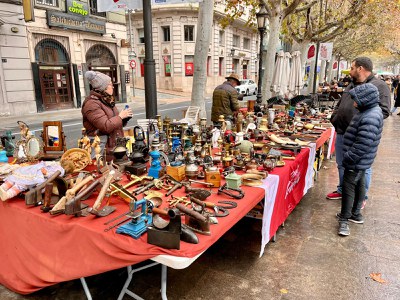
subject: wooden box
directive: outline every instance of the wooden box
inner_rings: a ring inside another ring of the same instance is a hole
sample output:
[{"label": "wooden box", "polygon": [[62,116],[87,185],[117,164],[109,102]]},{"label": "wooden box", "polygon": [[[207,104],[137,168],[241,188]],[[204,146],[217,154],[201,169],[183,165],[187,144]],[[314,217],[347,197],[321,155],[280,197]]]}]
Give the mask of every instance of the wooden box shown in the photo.
[{"label": "wooden box", "polygon": [[176,180],[179,181],[183,181],[185,178],[185,170],[186,166],[184,165],[180,165],[182,166],[167,166],[167,172],[165,172]]},{"label": "wooden box", "polygon": [[206,169],[205,174],[205,181],[208,183],[212,183],[214,187],[220,187],[221,183],[221,173],[220,175],[219,171],[207,171]]}]

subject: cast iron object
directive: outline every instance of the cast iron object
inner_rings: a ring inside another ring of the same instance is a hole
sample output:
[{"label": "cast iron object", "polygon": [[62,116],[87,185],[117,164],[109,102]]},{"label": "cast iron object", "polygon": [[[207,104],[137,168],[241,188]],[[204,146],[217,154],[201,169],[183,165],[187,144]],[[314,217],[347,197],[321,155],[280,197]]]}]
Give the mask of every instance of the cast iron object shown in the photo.
[{"label": "cast iron object", "polygon": [[46,181],[34,188],[25,193],[25,201],[26,205],[37,205],[42,199],[42,191],[45,187],[47,183],[51,183],[52,182],[61,174],[61,171],[57,171],[49,177]]},{"label": "cast iron object", "polygon": [[237,203],[232,201],[218,201],[219,204],[224,204],[223,206],[219,205],[217,206],[222,207],[226,209],[232,209],[237,207]]},{"label": "cast iron object", "polygon": [[210,215],[212,216],[217,217],[224,217],[230,214],[229,213],[229,212],[225,207],[216,205],[216,204],[209,202],[204,202],[192,196],[190,199],[191,199],[191,201],[199,205],[204,205],[205,207],[213,209],[214,213]]},{"label": "cast iron object", "polygon": [[190,193],[192,195],[196,198],[201,200],[205,200],[207,198],[211,195],[211,192],[201,188],[193,188],[188,185],[185,185],[185,191],[186,193]]},{"label": "cast iron object", "polygon": [[210,225],[208,221],[208,218],[204,216],[199,213],[192,210],[188,208],[183,205],[178,203],[176,206],[181,212],[185,213],[185,220],[187,227],[196,232],[206,235],[211,235],[210,229]]},{"label": "cast iron object", "polygon": [[[167,211],[162,210],[162,214],[167,214],[170,220],[168,221],[164,220],[153,211],[153,226],[148,228],[148,243],[156,245],[164,248],[171,249],[179,249],[180,244],[179,241],[183,241],[188,243],[197,244],[199,240],[195,233],[184,224],[181,224],[181,220],[179,210],[175,209],[171,209]],[[156,224],[159,223],[158,219],[162,219],[163,221],[168,223],[167,227],[161,229],[157,228]]]},{"label": "cast iron object", "polygon": [[221,186],[218,190],[218,194],[222,194],[221,193],[229,196],[235,199],[241,199],[244,197],[244,193],[243,190],[234,188],[228,188],[226,182],[225,184]]},{"label": "cast iron object", "polygon": [[[177,209],[170,209],[168,212],[169,219],[168,226],[164,228],[160,229],[155,226],[149,226],[147,230],[147,243],[158,246],[163,248],[170,249],[180,249],[181,220],[179,212]],[[154,208],[153,210],[153,225],[156,225],[155,219],[162,219],[158,214],[154,214]]]},{"label": "cast iron object", "polygon": [[180,237],[181,241],[182,241],[193,244],[198,244],[199,242],[199,240],[195,233],[186,225],[185,224],[181,224],[181,233]]}]

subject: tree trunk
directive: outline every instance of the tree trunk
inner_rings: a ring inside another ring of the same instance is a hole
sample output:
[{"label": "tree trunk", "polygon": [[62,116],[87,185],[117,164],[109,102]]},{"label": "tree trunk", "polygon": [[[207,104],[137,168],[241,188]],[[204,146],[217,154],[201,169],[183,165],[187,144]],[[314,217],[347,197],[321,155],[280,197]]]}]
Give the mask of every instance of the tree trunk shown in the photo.
[{"label": "tree trunk", "polygon": [[273,75],[275,63],[276,50],[279,44],[279,37],[281,26],[281,18],[278,14],[277,16],[272,16],[269,18],[270,24],[269,42],[268,43],[267,52],[265,55],[264,66],[265,70],[264,71],[263,78],[262,95],[264,95],[263,100],[263,104],[272,97],[271,86]]},{"label": "tree trunk", "polygon": [[204,93],[206,89],[207,77],[207,65],[209,48],[212,29],[214,0],[205,0],[199,3],[199,12],[198,17],[195,49],[194,62],[194,69],[191,101],[191,105],[200,107],[200,117],[207,117],[205,106],[205,97]]},{"label": "tree trunk", "polygon": [[328,63],[324,60],[321,61],[321,66],[319,75],[319,79],[318,81],[319,83],[323,83],[325,80],[326,63]]},{"label": "tree trunk", "polygon": [[[309,75],[308,80],[308,85],[307,90],[309,94],[313,93],[314,80],[315,68],[315,56],[314,58],[311,62]],[[316,80],[315,85],[316,86],[317,86],[318,80]]]},{"label": "tree trunk", "polygon": [[332,58],[331,58],[328,70],[327,79],[328,83],[330,83],[332,81],[333,77],[334,77],[337,75],[333,75],[333,66],[336,60],[335,54],[334,56],[332,53]]},{"label": "tree trunk", "polygon": [[307,58],[307,54],[310,43],[309,41],[303,41],[303,42],[299,44],[299,50],[301,53],[301,66],[302,74],[304,77],[305,73],[305,69]]}]

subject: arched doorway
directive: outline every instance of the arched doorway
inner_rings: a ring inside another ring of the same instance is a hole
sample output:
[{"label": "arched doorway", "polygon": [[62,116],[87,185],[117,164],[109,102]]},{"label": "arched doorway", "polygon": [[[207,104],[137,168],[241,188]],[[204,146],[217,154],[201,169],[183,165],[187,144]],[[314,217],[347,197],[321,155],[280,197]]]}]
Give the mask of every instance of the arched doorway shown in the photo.
[{"label": "arched doorway", "polygon": [[35,48],[35,58],[39,68],[39,77],[43,106],[45,110],[69,108],[73,107],[73,101],[71,89],[71,76],[69,55],[63,46],[57,41],[53,39],[47,38],[39,41]]},{"label": "arched doorway", "polygon": [[115,101],[120,102],[119,94],[118,69],[116,59],[112,52],[105,46],[100,44],[95,44],[89,48],[86,54],[86,60],[87,66],[89,70],[97,71],[108,75],[111,79],[114,86],[114,93]]}]

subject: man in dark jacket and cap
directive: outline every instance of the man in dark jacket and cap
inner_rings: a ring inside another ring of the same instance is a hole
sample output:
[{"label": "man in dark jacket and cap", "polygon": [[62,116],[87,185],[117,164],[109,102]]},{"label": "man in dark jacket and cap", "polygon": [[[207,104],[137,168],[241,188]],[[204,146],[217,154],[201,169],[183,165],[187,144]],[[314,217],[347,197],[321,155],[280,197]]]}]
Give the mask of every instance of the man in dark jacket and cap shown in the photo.
[{"label": "man in dark jacket and cap", "polygon": [[377,87],[370,83],[366,83],[353,88],[349,93],[354,102],[354,106],[358,111],[353,117],[343,137],[343,159],[342,163],[344,170],[342,192],[342,203],[341,212],[337,214],[339,221],[339,235],[346,236],[350,234],[348,221],[360,224],[364,223],[364,219],[361,213],[361,209],[365,196],[366,191],[365,184],[365,171],[370,168],[376,156],[382,133],[383,123],[383,117],[382,110],[379,106],[379,93]]},{"label": "man in dark jacket and cap", "polygon": [[211,122],[217,123],[220,115],[224,115],[225,119],[230,116],[232,117],[234,113],[239,111],[239,106],[238,99],[243,98],[243,95],[239,95],[235,87],[240,85],[239,76],[233,73],[226,77],[227,81],[220,85],[216,87],[213,93],[213,98],[211,116]]},{"label": "man in dark jacket and cap", "polygon": [[[391,97],[390,90],[385,82],[375,77],[372,72],[373,68],[372,61],[366,57],[360,57],[353,60],[351,65],[350,74],[352,78],[352,82],[347,86],[341,98],[335,108],[331,118],[331,122],[335,128],[337,135],[336,134],[335,150],[336,160],[339,173],[339,185],[337,186],[337,190],[327,195],[327,199],[334,200],[342,198],[342,188],[344,168],[342,164],[343,156],[343,136],[352,119],[352,118],[357,111],[353,105],[353,101],[350,96],[349,91],[359,85],[366,83],[370,83],[377,87],[379,94],[379,105],[382,111],[384,119],[390,115]],[[368,169],[366,172],[366,191],[368,192],[371,179],[372,170]]]}]

